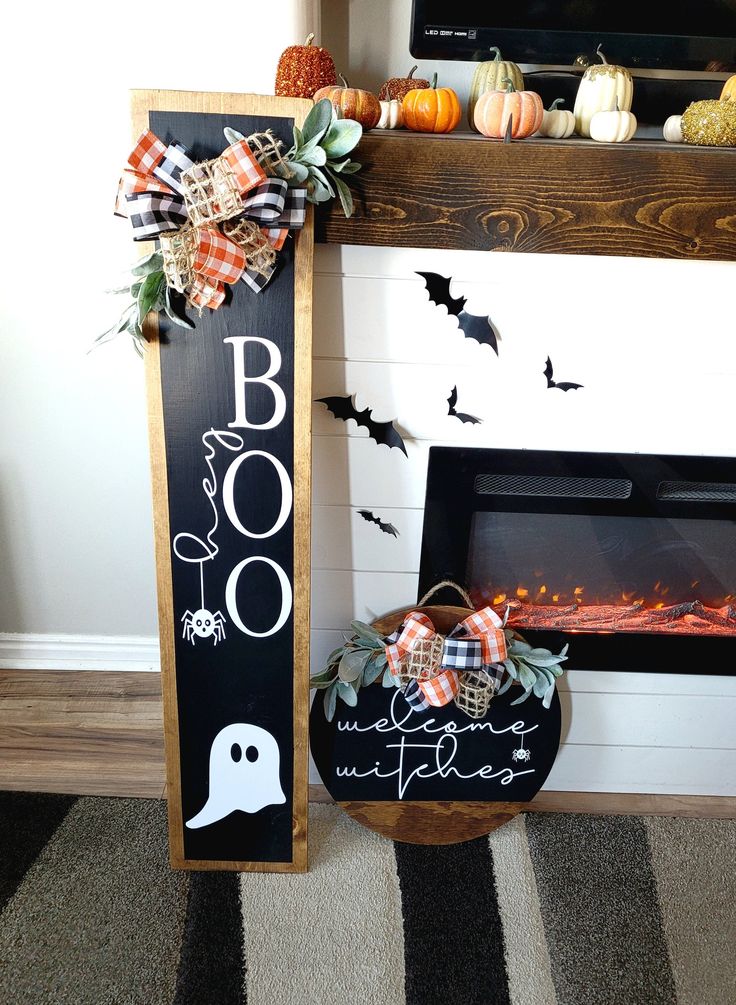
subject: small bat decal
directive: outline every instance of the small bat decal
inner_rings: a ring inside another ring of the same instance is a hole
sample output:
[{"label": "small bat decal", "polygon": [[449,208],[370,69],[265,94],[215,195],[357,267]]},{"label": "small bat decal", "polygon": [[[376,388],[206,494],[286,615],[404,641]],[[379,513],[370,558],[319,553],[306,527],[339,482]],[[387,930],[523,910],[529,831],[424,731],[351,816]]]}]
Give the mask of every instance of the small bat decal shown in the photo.
[{"label": "small bat decal", "polygon": [[489,317],[470,314],[463,309],[467,299],[463,297],[455,298],[451,297],[449,290],[451,279],[432,272],[417,272],[425,281],[430,301],[438,306],[446,306],[449,315],[456,317],[460,328],[466,338],[472,338],[481,344],[488,344],[498,356],[497,334],[492,325]]},{"label": "small bat decal", "polygon": [[356,410],[351,394],[346,396],[330,396],[316,400],[326,405],[328,409],[335,417],[344,421],[351,419],[355,420],[358,426],[364,426],[368,431],[370,436],[379,444],[386,444],[389,448],[396,447],[408,456],[403,439],[394,427],[391,421],[381,422],[371,419],[372,409],[368,407],[360,411]]},{"label": "small bat decal", "polygon": [[399,532],[395,526],[388,522],[384,522],[374,515],[371,511],[362,509],[357,512],[368,522],[375,523],[382,532],[397,537],[399,536]]},{"label": "small bat decal", "polygon": [[482,420],[470,414],[456,411],[457,395],[457,389],[455,385],[452,390],[450,395],[447,400],[449,405],[448,414],[458,418],[464,423],[478,424],[482,422]]},{"label": "small bat decal", "polygon": [[547,357],[544,374],[547,379],[547,388],[557,388],[566,391],[573,389],[578,389],[584,387],[584,385],[571,382],[556,382],[553,378],[553,370],[550,357]]}]

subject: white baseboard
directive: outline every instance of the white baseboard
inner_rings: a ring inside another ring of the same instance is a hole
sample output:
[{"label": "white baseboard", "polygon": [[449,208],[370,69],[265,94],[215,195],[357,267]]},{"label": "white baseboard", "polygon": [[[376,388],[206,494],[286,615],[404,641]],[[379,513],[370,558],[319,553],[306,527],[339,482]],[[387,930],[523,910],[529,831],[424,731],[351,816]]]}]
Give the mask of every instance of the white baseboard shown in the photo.
[{"label": "white baseboard", "polygon": [[158,636],[118,636],[22,634],[0,633],[0,669],[27,670],[62,670],[131,671],[160,672],[160,657]]}]

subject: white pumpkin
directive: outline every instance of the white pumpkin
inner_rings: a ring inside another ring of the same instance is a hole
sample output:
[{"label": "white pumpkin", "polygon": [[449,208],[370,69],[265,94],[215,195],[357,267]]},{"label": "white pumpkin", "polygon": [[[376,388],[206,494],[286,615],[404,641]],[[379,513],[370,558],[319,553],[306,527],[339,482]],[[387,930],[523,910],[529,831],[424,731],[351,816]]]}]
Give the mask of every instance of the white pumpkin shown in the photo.
[{"label": "white pumpkin", "polygon": [[663,127],[663,137],[668,142],[679,143],[683,143],[682,124],[682,115],[670,115],[666,120]]},{"label": "white pumpkin", "polygon": [[579,85],[574,106],[575,126],[577,133],[582,136],[590,136],[590,123],[593,116],[600,111],[611,111],[617,108],[623,112],[630,112],[633,98],[633,78],[626,68],[607,63],[600,46],[596,51],[604,63],[589,67],[584,73]]},{"label": "white pumpkin", "polygon": [[626,111],[612,110],[614,111],[601,111],[594,114],[590,122],[590,138],[600,142],[617,143],[629,141],[635,134],[637,127],[637,120],[633,113]]},{"label": "white pumpkin", "polygon": [[384,129],[395,129],[403,127],[403,117],[402,102],[396,99],[384,100],[379,102],[381,114],[378,122],[375,128]]},{"label": "white pumpkin", "polygon": [[573,113],[566,109],[557,108],[565,99],[557,98],[543,114],[542,124],[534,135],[557,139],[569,137],[573,133],[575,126],[575,118]]}]

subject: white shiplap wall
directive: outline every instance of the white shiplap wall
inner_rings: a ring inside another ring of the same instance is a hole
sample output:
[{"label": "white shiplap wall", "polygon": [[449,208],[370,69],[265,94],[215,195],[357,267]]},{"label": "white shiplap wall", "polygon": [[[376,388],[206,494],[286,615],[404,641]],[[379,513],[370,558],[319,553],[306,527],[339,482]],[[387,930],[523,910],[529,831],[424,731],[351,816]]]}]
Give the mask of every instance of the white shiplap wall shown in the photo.
[{"label": "white shiplap wall", "polygon": [[[733,409],[736,367],[734,321],[723,296],[734,276],[734,265],[617,258],[613,274],[607,258],[318,246],[315,265],[313,397],[353,392],[358,407],[371,406],[375,419],[394,419],[406,442],[409,456],[377,444],[353,423],[335,420],[320,403],[314,405],[313,569],[312,662],[317,668],[354,617],[368,621],[416,600],[428,448],[433,444],[733,455],[735,449]],[[736,678],[691,676],[636,673],[637,666],[618,674],[569,673],[561,682],[564,742],[547,789],[736,795]],[[468,297],[467,310],[490,315],[501,336],[499,355],[461,336],[455,321],[431,303],[418,271],[434,271],[453,278],[453,295]],[[557,378],[581,382],[585,389],[566,393],[548,390],[541,370],[550,354]],[[447,415],[447,398],[453,385],[458,385],[458,408],[483,418],[482,425],[464,425]],[[399,539],[384,534],[357,514],[365,506],[400,529]]]}]

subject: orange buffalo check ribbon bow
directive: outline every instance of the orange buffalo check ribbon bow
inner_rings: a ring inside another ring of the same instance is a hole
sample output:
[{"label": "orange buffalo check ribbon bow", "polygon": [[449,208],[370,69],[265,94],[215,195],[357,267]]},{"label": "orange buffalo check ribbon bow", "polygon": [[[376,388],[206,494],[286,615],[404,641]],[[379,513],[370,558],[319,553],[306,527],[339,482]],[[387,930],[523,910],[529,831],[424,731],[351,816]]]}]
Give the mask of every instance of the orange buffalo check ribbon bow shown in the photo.
[{"label": "orange buffalo check ribbon bow", "polygon": [[419,610],[409,614],[400,629],[387,639],[386,654],[388,667],[395,678],[402,676],[407,660],[420,642],[424,645],[434,643],[437,655],[433,670],[420,673],[417,683],[429,704],[439,706],[446,704],[457,696],[459,685],[458,672],[470,670],[485,670],[498,684],[500,675],[496,668],[508,655],[502,620],[490,606],[470,614],[446,637],[437,634],[430,618]]},{"label": "orange buffalo check ribbon bow", "polygon": [[[224,284],[234,284],[241,278],[256,291],[266,285],[271,274],[249,270],[246,253],[240,246],[220,231],[215,222],[190,227],[191,206],[187,202],[187,191],[181,176],[188,171],[196,186],[200,173],[205,184],[206,167],[196,163],[182,144],[174,141],[167,146],[149,129],[140,136],[121,175],[115,212],[129,218],[133,229],[133,239],[139,241],[151,240],[178,231],[187,232],[193,277],[187,296],[196,306],[218,308],[224,299]],[[268,178],[245,140],[240,140],[226,148],[215,162],[215,186],[210,204],[220,220],[245,217],[259,224],[265,240],[280,251],[291,227],[298,228],[304,225],[306,196],[305,189],[290,189],[282,179]],[[218,176],[226,182],[219,195],[217,188]]]}]

